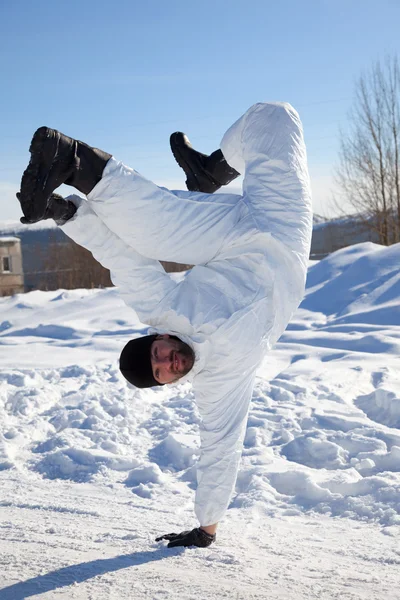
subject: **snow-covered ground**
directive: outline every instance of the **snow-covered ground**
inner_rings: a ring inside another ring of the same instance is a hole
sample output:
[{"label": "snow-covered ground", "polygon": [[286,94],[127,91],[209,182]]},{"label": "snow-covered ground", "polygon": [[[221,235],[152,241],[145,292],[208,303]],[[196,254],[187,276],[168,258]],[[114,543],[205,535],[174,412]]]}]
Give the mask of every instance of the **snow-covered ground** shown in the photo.
[{"label": "snow-covered ground", "polygon": [[385,248],[367,242],[340,251],[310,266],[306,298],[274,351],[264,361],[254,393],[236,491],[229,510],[218,531],[218,542],[207,549],[169,549],[153,540],[158,535],[196,526],[193,510],[198,418],[193,394],[187,384],[151,390],[130,389],[118,371],[117,358],[123,343],[143,330],[133,313],[123,305],[115,289],[37,292],[0,299],[0,567],[0,600],[25,598],[106,599],[291,599],[400,599],[400,245]]}]

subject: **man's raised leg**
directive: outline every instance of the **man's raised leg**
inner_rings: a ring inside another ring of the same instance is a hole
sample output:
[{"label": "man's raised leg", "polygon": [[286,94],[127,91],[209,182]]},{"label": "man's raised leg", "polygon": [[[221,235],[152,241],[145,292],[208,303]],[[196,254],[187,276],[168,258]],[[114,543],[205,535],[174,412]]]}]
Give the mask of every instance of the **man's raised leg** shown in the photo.
[{"label": "man's raised leg", "polygon": [[244,174],[243,194],[260,229],[271,234],[298,256],[302,257],[303,264],[307,263],[311,236],[312,220],[311,190],[302,125],[297,111],[288,103],[259,103],[250,108],[241,118],[228,129],[221,142],[221,148],[229,164]]},{"label": "man's raised leg", "polygon": [[122,163],[112,158],[107,164],[101,180],[87,197],[92,208],[109,228],[128,244],[143,255],[154,259],[193,264],[204,264],[215,257],[222,245],[225,238],[243,215],[245,208],[240,201],[241,197],[233,194],[220,195],[217,203],[212,195],[186,192],[182,195],[159,187]]},{"label": "man's raised leg", "polygon": [[24,215],[24,223],[32,223],[45,218],[51,213],[50,206],[53,191],[63,183],[70,185],[86,195],[93,209],[111,230],[139,253],[152,259],[198,264],[208,262],[216,255],[225,237],[238,220],[241,214],[237,201],[240,197],[231,195],[219,196],[217,203],[212,195],[204,194],[174,193],[159,187],[147,180],[138,173],[112,158],[110,154],[64,135],[58,131],[43,127],[34,134],[30,148],[31,160],[23,175],[18,196]]}]

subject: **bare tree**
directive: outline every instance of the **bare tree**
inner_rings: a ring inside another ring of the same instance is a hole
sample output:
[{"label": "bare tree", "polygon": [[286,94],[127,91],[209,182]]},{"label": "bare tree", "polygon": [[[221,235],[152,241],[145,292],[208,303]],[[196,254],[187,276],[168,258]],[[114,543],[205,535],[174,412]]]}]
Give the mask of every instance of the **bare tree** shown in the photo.
[{"label": "bare tree", "polygon": [[369,227],[377,231],[380,243],[386,245],[400,241],[400,167],[399,163],[400,113],[400,71],[397,56],[385,58],[383,66],[378,60],[369,71],[361,76],[357,82],[355,100],[350,116],[350,127],[346,133],[341,132],[340,140],[339,163],[336,173],[336,181],[345,199],[355,210],[362,221]]},{"label": "bare tree", "polygon": [[107,287],[112,286],[109,271],[100,265],[93,257],[89,251],[78,245],[71,240],[66,239],[66,242],[61,242],[55,237],[50,236],[48,244],[44,250],[45,254],[45,258],[43,262],[43,276],[41,282],[41,289],[50,289],[52,290],[62,288],[66,289],[87,288]]}]

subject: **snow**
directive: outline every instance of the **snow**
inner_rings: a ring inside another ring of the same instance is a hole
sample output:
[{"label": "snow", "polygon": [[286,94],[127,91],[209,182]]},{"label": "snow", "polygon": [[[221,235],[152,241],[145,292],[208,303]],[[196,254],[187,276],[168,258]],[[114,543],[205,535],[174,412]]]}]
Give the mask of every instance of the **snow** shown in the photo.
[{"label": "snow", "polygon": [[8,236],[4,236],[0,234],[0,244],[11,244],[16,242],[20,242],[20,239],[16,237]]},{"label": "snow", "polygon": [[264,360],[255,386],[236,491],[225,519],[219,526],[217,543],[206,549],[169,549],[153,540],[157,535],[195,527],[193,504],[199,420],[190,384],[144,390],[131,388],[119,373],[117,359],[123,344],[146,330],[122,302],[115,289],[35,292],[0,299],[0,529],[1,600],[30,598],[121,599],[286,599],[400,599],[400,372],[400,244],[386,248],[368,242],[340,250],[321,261],[310,262],[306,297],[276,347]]},{"label": "snow", "polygon": [[14,220],[6,220],[0,222],[1,235],[2,235],[8,232],[13,233],[19,233],[27,230],[31,231],[42,230],[57,229],[57,227],[52,219],[47,220],[43,220],[33,224],[28,225],[22,224],[18,221]]}]

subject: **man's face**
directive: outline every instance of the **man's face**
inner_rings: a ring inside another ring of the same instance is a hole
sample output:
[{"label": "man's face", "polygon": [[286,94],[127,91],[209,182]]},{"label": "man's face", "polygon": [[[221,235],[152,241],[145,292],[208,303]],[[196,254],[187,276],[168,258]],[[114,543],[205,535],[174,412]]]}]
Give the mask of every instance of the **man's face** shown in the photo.
[{"label": "man's face", "polygon": [[188,373],[193,366],[194,362],[194,357],[193,350],[185,343],[180,340],[171,337],[167,334],[158,336],[152,344],[151,349],[151,361],[154,379],[163,384],[175,382]]}]

